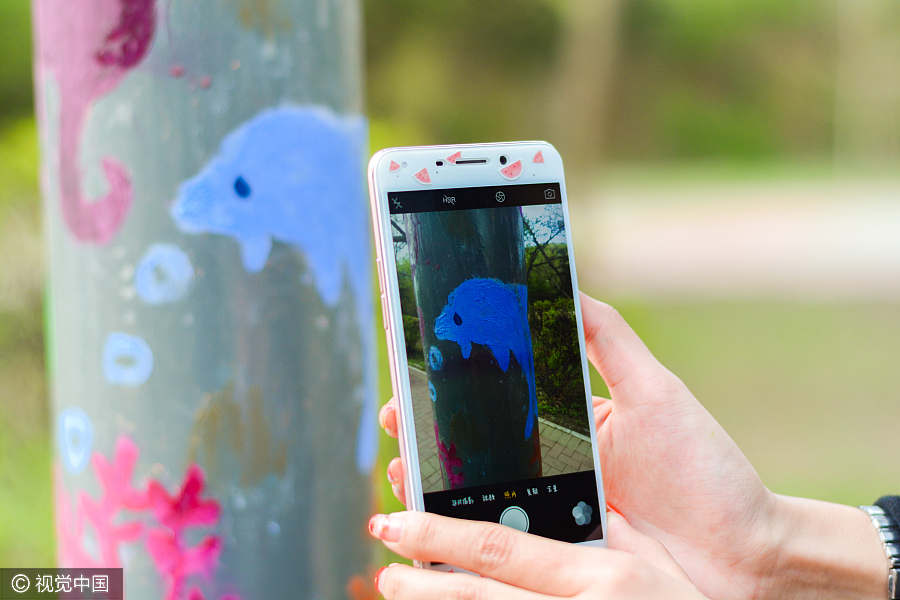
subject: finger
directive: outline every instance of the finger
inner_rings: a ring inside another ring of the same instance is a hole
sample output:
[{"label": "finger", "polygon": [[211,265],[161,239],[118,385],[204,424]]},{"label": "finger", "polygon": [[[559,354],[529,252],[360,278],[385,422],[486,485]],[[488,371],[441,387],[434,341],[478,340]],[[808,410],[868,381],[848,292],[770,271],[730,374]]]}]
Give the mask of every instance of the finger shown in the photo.
[{"label": "finger", "polygon": [[615,393],[617,388],[627,392],[636,390],[641,381],[664,370],[643,342],[614,308],[582,293],[580,295],[584,328],[588,357],[603,378],[615,402],[630,400],[628,393],[623,398]]},{"label": "finger", "polygon": [[448,573],[416,568],[400,564],[394,564],[380,571],[376,577],[376,587],[386,600],[445,600],[449,598],[482,598],[494,600],[547,600],[547,596],[511,586],[494,580],[460,573]]},{"label": "finger", "polygon": [[608,544],[611,549],[624,551],[632,554],[674,577],[686,581],[690,581],[687,575],[663,544],[654,539],[639,532],[631,526],[623,516],[610,509],[607,514],[607,534]]},{"label": "finger", "polygon": [[388,548],[405,557],[430,562],[444,562],[519,587],[542,593],[557,595],[576,595],[588,584],[585,578],[590,571],[590,563],[597,560],[602,549],[581,547],[528,534],[497,524],[455,519],[422,512],[409,511],[373,516],[369,523],[370,534],[384,542]]},{"label": "finger", "polygon": [[396,399],[392,398],[383,405],[379,412],[379,422],[381,426],[390,437],[397,438],[398,436],[397,413],[397,404]]},{"label": "finger", "polygon": [[405,496],[405,476],[403,464],[399,457],[396,457],[390,461],[387,470],[387,476],[388,480],[391,485],[392,491],[399,501],[405,505],[406,501]]}]

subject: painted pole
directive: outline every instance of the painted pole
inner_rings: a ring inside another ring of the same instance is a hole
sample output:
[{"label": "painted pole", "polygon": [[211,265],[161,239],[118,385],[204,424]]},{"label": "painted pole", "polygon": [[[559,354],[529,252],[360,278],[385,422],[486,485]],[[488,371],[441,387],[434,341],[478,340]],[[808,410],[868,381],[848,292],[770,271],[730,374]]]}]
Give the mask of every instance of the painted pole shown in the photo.
[{"label": "painted pole", "polygon": [[47,317],[48,358],[56,433],[56,511],[59,565],[123,567],[129,599],[344,598],[365,596],[370,551],[364,526],[371,509],[371,471],[375,457],[375,392],[369,238],[363,176],[366,134],[361,101],[359,6],[355,0],[193,0],[186,2],[143,0],[34,0],[37,105],[43,154],[42,179],[49,258]]},{"label": "painted pole", "polygon": [[542,471],[534,383],[533,355],[528,327],[522,215],[520,208],[409,214],[411,266],[435,421],[435,430],[445,489],[540,477]]}]

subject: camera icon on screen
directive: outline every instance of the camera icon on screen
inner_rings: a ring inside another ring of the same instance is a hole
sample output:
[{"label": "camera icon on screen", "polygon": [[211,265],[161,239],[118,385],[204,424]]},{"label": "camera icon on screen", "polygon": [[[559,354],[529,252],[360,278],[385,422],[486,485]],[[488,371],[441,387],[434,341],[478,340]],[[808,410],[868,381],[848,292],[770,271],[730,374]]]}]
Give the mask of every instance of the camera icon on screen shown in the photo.
[{"label": "camera icon on screen", "polygon": [[556,198],[556,193],[554,189],[550,188],[544,190],[544,196],[545,200],[555,200]]}]

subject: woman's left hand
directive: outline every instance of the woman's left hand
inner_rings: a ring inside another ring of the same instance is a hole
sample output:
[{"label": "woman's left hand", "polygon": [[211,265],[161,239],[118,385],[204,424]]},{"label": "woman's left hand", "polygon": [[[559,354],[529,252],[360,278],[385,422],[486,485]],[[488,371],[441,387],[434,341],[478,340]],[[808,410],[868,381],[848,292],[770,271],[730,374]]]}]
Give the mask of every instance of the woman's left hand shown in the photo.
[{"label": "woman's left hand", "polygon": [[376,588],[388,600],[486,599],[497,600],[537,600],[561,597],[606,600],[700,600],[704,598],[661,544],[635,530],[619,514],[608,512],[608,536],[611,548],[594,548],[556,541],[524,533],[496,524],[454,519],[421,512],[409,511],[371,517],[369,531],[394,552],[411,559],[451,564],[483,576],[479,577],[461,573],[447,573],[396,564],[382,569],[376,576]]}]

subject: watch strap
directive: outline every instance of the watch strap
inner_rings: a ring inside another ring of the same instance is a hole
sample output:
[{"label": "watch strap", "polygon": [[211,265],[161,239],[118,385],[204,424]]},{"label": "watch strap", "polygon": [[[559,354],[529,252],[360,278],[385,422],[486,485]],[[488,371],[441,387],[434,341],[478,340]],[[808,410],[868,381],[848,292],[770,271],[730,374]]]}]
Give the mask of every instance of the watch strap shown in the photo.
[{"label": "watch strap", "polygon": [[893,518],[879,506],[864,505],[859,507],[868,515],[880,538],[889,562],[888,571],[888,600],[900,600],[900,528]]}]

